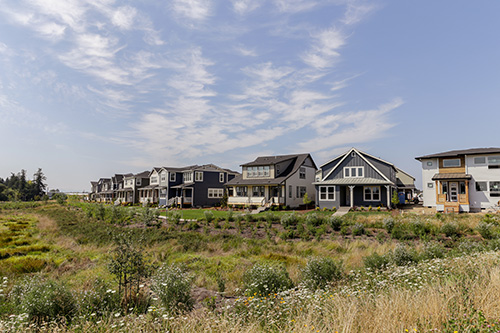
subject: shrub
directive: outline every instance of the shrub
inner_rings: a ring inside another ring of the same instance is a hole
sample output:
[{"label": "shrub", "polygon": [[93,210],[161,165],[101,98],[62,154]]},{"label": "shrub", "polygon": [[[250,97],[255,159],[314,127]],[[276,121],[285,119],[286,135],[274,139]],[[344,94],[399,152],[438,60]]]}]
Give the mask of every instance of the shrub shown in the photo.
[{"label": "shrub", "polygon": [[96,279],[92,284],[92,289],[83,291],[80,295],[80,315],[87,316],[87,317],[92,316],[98,318],[105,316],[120,309],[120,302],[118,293],[110,288],[102,279]]},{"label": "shrub", "polygon": [[407,247],[403,245],[398,245],[394,251],[393,254],[393,260],[396,265],[401,266],[402,266],[417,262],[417,254],[415,250],[414,249],[410,249]]},{"label": "shrub", "polygon": [[484,250],[484,248],[482,244],[478,242],[474,241],[466,240],[462,240],[459,244],[456,249],[459,253],[472,254],[470,253],[480,252]]},{"label": "shrub", "polygon": [[312,213],[307,215],[305,220],[306,222],[306,224],[311,225],[315,227],[317,227],[323,224],[323,222],[324,222],[322,217],[315,213]]},{"label": "shrub", "polygon": [[283,215],[281,218],[281,223],[285,229],[291,226],[295,226],[297,225],[299,221],[299,217],[293,212],[293,213]]},{"label": "shrub", "polygon": [[391,236],[393,239],[404,240],[409,240],[414,238],[414,236],[410,230],[409,228],[409,224],[400,223],[396,223],[398,224],[395,224],[391,231]]},{"label": "shrub", "polygon": [[356,223],[352,228],[352,234],[355,236],[359,236],[365,234],[365,231],[364,224],[360,223]]},{"label": "shrub", "polygon": [[181,217],[181,213],[180,213],[176,211],[171,211],[167,212],[167,219],[168,221],[174,223],[172,224],[178,225],[180,222]]},{"label": "shrub", "polygon": [[229,223],[230,222],[234,221],[234,213],[232,209],[229,209],[227,215],[226,219]]},{"label": "shrub", "polygon": [[190,311],[194,305],[194,301],[191,296],[191,293],[193,277],[176,265],[162,265],[151,279],[151,289],[158,297],[161,302],[168,312],[173,313],[180,313]]},{"label": "shrub", "polygon": [[459,236],[459,230],[457,224],[450,222],[443,224],[441,228],[441,232],[447,236],[447,237],[456,238]]},{"label": "shrub", "polygon": [[380,270],[385,268],[389,265],[391,261],[391,257],[390,254],[382,255],[377,254],[376,252],[372,254],[363,258],[364,267],[368,269],[375,270]]},{"label": "shrub", "polygon": [[200,225],[196,222],[198,221],[192,221],[185,227],[189,230],[193,230],[194,231],[200,228]]},{"label": "shrub", "polygon": [[156,209],[152,209],[147,206],[146,207],[142,209],[142,211],[140,215],[142,223],[143,223],[147,226],[152,226],[157,224],[157,218],[158,220],[159,213]]},{"label": "shrub", "polygon": [[302,279],[301,283],[307,288],[312,290],[323,289],[327,286],[328,283],[338,280],[342,277],[341,263],[336,263],[333,259],[329,258],[313,258],[308,261],[306,265],[302,271]]},{"label": "shrub", "polygon": [[245,293],[250,296],[257,295],[267,295],[270,293],[275,293],[293,288],[293,284],[284,266],[282,266],[256,263],[252,268],[245,272],[243,277]]},{"label": "shrub", "polygon": [[425,236],[426,235],[430,232],[430,229],[428,225],[424,222],[419,219],[415,219],[410,221],[409,226],[410,224],[410,229],[416,236],[421,237]]},{"label": "shrub", "polygon": [[495,238],[496,234],[495,225],[492,223],[480,222],[476,228],[476,229],[479,233],[484,239],[490,239]]},{"label": "shrub", "polygon": [[421,255],[423,259],[425,259],[444,258],[446,251],[445,247],[440,243],[434,242],[430,243],[426,243],[424,247]]},{"label": "shrub", "polygon": [[329,226],[335,231],[339,231],[342,225],[343,221],[341,217],[339,216],[331,216],[330,218],[329,216],[328,222]]},{"label": "shrub", "polygon": [[383,222],[384,227],[388,233],[392,233],[392,231],[395,225],[395,223],[394,219],[389,217],[384,219]]},{"label": "shrub", "polygon": [[214,215],[212,211],[204,211],[204,215],[207,222],[209,223],[214,219]]},{"label": "shrub", "polygon": [[59,320],[64,319],[69,322],[77,312],[77,305],[74,297],[70,291],[61,283],[51,280],[41,280],[40,277],[34,276],[24,280],[21,284],[14,286],[11,295],[14,303],[20,313],[26,313],[29,319],[38,323],[54,320]]}]

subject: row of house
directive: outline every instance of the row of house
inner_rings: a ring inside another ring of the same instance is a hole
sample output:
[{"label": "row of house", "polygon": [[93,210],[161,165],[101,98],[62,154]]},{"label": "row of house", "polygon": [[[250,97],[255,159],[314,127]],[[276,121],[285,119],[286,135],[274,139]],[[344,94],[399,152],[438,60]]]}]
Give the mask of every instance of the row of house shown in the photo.
[{"label": "row of house", "polygon": [[201,166],[197,165],[179,168],[161,167],[135,174],[114,175],[110,178],[102,178],[92,184],[90,199],[101,202],[150,203],[165,206],[177,205],[194,207],[213,206],[219,203],[226,192],[228,205],[233,206],[238,205],[268,207],[274,205],[297,207],[303,204],[303,199],[306,194],[314,201],[319,208],[332,208],[362,206],[390,206],[393,192],[397,191],[404,201],[413,198],[415,189],[414,183],[415,178],[401,170],[391,163],[353,148],[343,154],[318,167],[310,154],[300,154],[257,157],[254,161],[242,164],[241,173],[210,164]]},{"label": "row of house", "polygon": [[[397,191],[401,203],[410,200],[415,196],[415,178],[389,162],[353,148],[318,167],[310,154],[300,154],[257,157],[254,161],[241,164],[241,173],[209,164],[200,166],[196,165],[184,167],[161,167],[135,174],[117,174],[110,178],[102,178],[92,184],[90,199],[102,202],[150,203],[165,206],[177,205],[199,207],[217,205],[226,193],[228,205],[246,205],[266,207],[277,205],[300,207],[306,192],[319,208],[332,208],[360,206],[390,206],[393,193]],[[416,157],[422,164],[423,205],[441,212],[464,212],[479,211],[500,205],[500,148],[475,148],[463,150],[456,150]]]}]

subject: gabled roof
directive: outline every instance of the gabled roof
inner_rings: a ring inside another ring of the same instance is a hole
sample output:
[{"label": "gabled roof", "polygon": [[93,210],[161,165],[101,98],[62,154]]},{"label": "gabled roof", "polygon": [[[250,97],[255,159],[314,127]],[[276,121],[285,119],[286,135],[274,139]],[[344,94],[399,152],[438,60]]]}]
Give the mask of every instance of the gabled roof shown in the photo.
[{"label": "gabled roof", "polygon": [[306,160],[308,158],[310,158],[315,168],[317,168],[310,154],[304,154],[286,155],[276,156],[277,157],[271,156],[259,157],[253,162],[242,164],[242,166],[271,165],[275,164],[292,159],[295,159],[286,169],[282,171],[278,177],[272,178],[243,179],[242,175],[237,176],[233,179],[226,183],[226,185],[277,185],[282,183],[286,180],[291,176],[296,173]]},{"label": "gabled roof", "polygon": [[[379,170],[372,163],[366,159],[364,155],[368,156],[381,162],[389,165],[395,168],[396,168],[393,164],[363,152],[359,151],[355,148],[350,148],[352,149],[347,152],[346,152],[336,165],[332,168],[328,174],[323,177],[322,181],[330,176],[352,152],[356,153],[369,165],[380,175],[387,181],[391,183],[392,185],[392,182]],[[330,161],[334,161],[343,155],[339,155],[339,156]]]},{"label": "gabled roof", "polygon": [[492,154],[499,153],[500,153],[500,148],[491,147],[489,148],[475,148],[460,150],[455,150],[449,151],[417,157],[415,159],[419,160],[424,159],[430,158],[449,157],[456,157],[466,155]]},{"label": "gabled roof", "polygon": [[149,178],[149,175],[150,171],[143,171],[143,172],[135,174],[134,177],[137,178]]},{"label": "gabled roof", "polygon": [[[411,178],[415,181],[415,177],[414,177],[406,172],[397,167],[396,168],[397,173],[398,173],[402,173]],[[396,173],[396,178],[397,176],[397,175]]]}]

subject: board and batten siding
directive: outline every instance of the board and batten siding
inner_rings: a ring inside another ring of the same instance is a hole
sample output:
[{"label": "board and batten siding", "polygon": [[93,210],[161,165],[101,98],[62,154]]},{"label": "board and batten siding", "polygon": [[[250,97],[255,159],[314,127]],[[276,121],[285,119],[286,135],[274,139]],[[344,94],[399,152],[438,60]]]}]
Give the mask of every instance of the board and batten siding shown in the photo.
[{"label": "board and batten siding", "polygon": [[344,177],[344,167],[364,167],[364,171],[363,178],[371,178],[383,180],[384,178],[363,159],[356,153],[354,157],[350,154],[339,166],[326,180],[340,179]]}]

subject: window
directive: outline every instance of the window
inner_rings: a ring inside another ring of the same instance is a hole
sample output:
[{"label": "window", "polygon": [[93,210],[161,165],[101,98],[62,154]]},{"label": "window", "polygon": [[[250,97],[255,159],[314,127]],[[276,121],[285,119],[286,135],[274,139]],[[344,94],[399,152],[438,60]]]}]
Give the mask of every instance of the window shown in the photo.
[{"label": "window", "polygon": [[427,166],[433,166],[433,162],[431,161],[427,161],[426,165],[427,163]]},{"label": "window", "polygon": [[153,183],[157,183],[158,181],[158,177],[154,176],[156,177],[151,177],[151,178],[150,182]]},{"label": "window", "polygon": [[166,180],[166,174],[165,173],[161,173],[161,182],[167,181]]},{"label": "window", "polygon": [[490,197],[496,197],[500,196],[500,181],[490,181],[489,183]]},{"label": "window", "polygon": [[364,167],[361,167],[358,166],[354,167],[345,167],[344,170],[344,178],[362,178],[364,173],[364,171],[363,173]]},{"label": "window", "polygon": [[364,200],[367,201],[380,201],[380,187],[376,186],[367,186],[365,187],[364,188]]},{"label": "window", "polygon": [[482,156],[484,157],[474,157],[474,164],[479,165],[486,164],[486,157]]},{"label": "window", "polygon": [[246,197],[247,195],[247,187],[245,186],[237,186],[236,189],[236,196],[241,197]]},{"label": "window", "polygon": [[190,182],[194,181],[193,180],[193,173],[191,172],[186,172],[183,174],[183,178],[185,183]]},{"label": "window", "polygon": [[175,182],[176,180],[176,173],[170,173],[170,182]]},{"label": "window", "polygon": [[460,182],[459,185],[460,194],[466,194],[466,189],[465,182]]},{"label": "window", "polygon": [[247,178],[270,177],[270,167],[268,166],[256,166],[254,167],[247,167]]},{"label": "window", "polygon": [[209,188],[208,191],[208,198],[222,198],[223,196],[224,191],[223,189],[213,188]]},{"label": "window", "polygon": [[289,185],[289,198],[292,198],[292,192],[293,190],[292,185]]},{"label": "window", "polygon": [[299,178],[302,179],[306,179],[306,169],[305,167],[301,167],[299,171]]},{"label": "window", "polygon": [[487,191],[487,182],[479,181],[481,182],[477,182],[475,183],[476,189],[476,191],[481,192]]},{"label": "window", "polygon": [[136,183],[139,187],[141,184],[141,179],[137,179]]},{"label": "window", "polygon": [[199,181],[199,182],[203,181],[203,172],[195,172],[195,181]]},{"label": "window", "polygon": [[303,198],[307,190],[307,188],[303,186],[297,186],[297,198]]},{"label": "window", "polygon": [[252,189],[252,196],[255,197],[264,197],[265,193],[265,187],[263,186],[253,186]]},{"label": "window", "polygon": [[488,156],[488,164],[491,165],[500,165],[500,155],[495,155],[497,156]]},{"label": "window", "polygon": [[333,186],[322,186],[318,189],[320,189],[320,194],[319,199],[325,201],[334,201],[335,199],[335,187]]},{"label": "window", "polygon": [[223,173],[219,173],[219,182],[224,183],[225,179],[225,174]]},{"label": "window", "polygon": [[435,183],[427,183],[427,187],[429,188],[433,188],[434,184]]},{"label": "window", "polygon": [[447,160],[443,160],[443,167],[459,167],[461,166],[461,162],[460,159],[445,159]]}]

